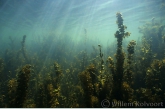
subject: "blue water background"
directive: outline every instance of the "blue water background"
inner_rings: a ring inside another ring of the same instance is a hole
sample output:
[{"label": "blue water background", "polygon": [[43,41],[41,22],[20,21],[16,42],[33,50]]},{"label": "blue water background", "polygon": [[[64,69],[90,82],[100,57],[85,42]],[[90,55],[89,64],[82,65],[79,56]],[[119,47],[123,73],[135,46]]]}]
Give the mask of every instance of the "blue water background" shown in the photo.
[{"label": "blue water background", "polygon": [[126,31],[131,32],[131,37],[124,39],[128,41],[133,39],[138,41],[142,35],[139,32],[138,27],[143,25],[145,21],[150,21],[154,16],[156,20],[161,20],[164,13],[161,8],[162,0],[0,0],[0,38],[1,44],[0,42],[1,53],[5,51],[9,46],[10,41],[9,36],[16,42],[14,43],[20,43],[23,35],[27,35],[26,42],[26,48],[32,48],[38,43],[44,40],[48,37],[52,38],[49,43],[52,44],[53,40],[57,40],[61,39],[65,44],[68,40],[72,40],[68,45],[72,50],[74,46],[75,47],[81,47],[85,45],[80,44],[83,43],[88,45],[88,41],[92,43],[89,47],[93,45],[96,46],[100,43],[104,48],[111,45],[117,41],[114,35],[117,29],[116,18],[116,13],[121,12],[124,19],[124,23],[127,27]]}]

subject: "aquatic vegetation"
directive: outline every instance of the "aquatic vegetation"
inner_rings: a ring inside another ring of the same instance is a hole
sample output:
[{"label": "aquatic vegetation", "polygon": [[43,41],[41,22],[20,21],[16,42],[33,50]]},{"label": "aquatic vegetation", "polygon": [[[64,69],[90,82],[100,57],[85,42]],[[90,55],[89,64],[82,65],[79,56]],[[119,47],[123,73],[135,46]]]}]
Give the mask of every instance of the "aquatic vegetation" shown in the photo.
[{"label": "aquatic vegetation", "polygon": [[[102,103],[105,99],[109,101],[106,106],[113,107],[123,107],[116,105],[112,105],[112,102],[124,101],[122,103],[133,103],[132,107],[137,107],[136,102],[165,102],[165,83],[164,85],[165,77],[165,42],[164,44],[165,37],[165,33],[164,31],[165,27],[163,23],[157,22],[156,17],[151,19],[149,22],[139,27],[139,31],[143,34],[141,40],[135,41],[133,40],[127,43],[124,43],[124,39],[132,34],[126,31],[127,27],[125,26],[122,14],[119,12],[115,14],[117,19],[116,23],[118,28],[114,35],[116,39],[117,44],[113,43],[106,48],[99,44],[94,43],[90,40],[85,40],[85,44],[86,48],[84,48],[84,43],[83,41],[76,45],[72,43],[71,37],[60,37],[51,35],[49,36],[44,36],[43,40],[36,40],[37,44],[32,44],[32,48],[28,49],[25,47],[26,35],[22,36],[21,43],[16,43],[14,37],[9,37],[10,46],[11,44],[15,47],[10,49],[7,48],[0,60],[0,77],[1,75],[0,84],[1,89],[0,92],[0,107],[27,107],[29,108],[34,107],[38,108],[69,107],[77,108],[82,107],[103,107]],[[84,28],[84,34],[87,38],[87,30]],[[92,42],[93,45],[89,46]],[[76,50],[73,50],[74,46]],[[139,107],[145,107],[144,105]],[[155,107],[161,107],[160,105]]]},{"label": "aquatic vegetation", "polygon": [[[153,63],[152,61],[151,65],[146,72],[146,87],[150,89],[156,93],[163,93],[164,87],[165,86],[164,83],[165,79],[164,76],[165,76],[164,72],[165,68],[165,64],[164,61],[157,60],[153,60]],[[156,92],[159,90],[161,92]]]},{"label": "aquatic vegetation", "polygon": [[124,71],[124,63],[125,55],[122,49],[122,44],[123,38],[124,38],[130,35],[129,33],[125,32],[126,26],[123,25],[123,18],[121,14],[122,13],[117,12],[116,15],[117,19],[118,31],[116,31],[115,36],[117,39],[117,45],[116,60],[116,64],[113,65],[112,59],[110,57],[109,60],[111,64],[110,66],[112,66],[110,67],[114,69],[112,69],[113,81],[113,87],[112,92],[111,96],[112,94],[112,99],[122,100],[123,99],[122,88],[121,90],[122,86]]},{"label": "aquatic vegetation", "polygon": [[[139,27],[140,34],[141,33],[143,34],[143,38],[144,38],[142,41],[142,43],[145,43],[145,45],[143,49],[144,50],[146,51],[144,51],[144,52],[148,53],[149,51],[149,49],[152,53],[153,54],[157,54],[157,56],[156,57],[161,59],[162,58],[164,57],[164,44],[162,44],[162,40],[164,40],[163,37],[165,33],[164,34],[165,25],[157,22],[154,19],[156,18],[152,19],[151,20],[151,21],[146,23],[146,24],[141,27]],[[163,53],[158,53],[160,51]],[[146,50],[145,50],[145,48],[147,49]],[[147,46],[148,46],[147,48],[146,47]]]},{"label": "aquatic vegetation", "polygon": [[23,107],[23,104],[25,100],[27,92],[26,92],[28,87],[28,83],[30,74],[30,69],[31,65],[25,65],[21,70],[19,73],[17,81],[18,85],[17,84],[15,99],[14,103],[14,107],[18,107],[16,108],[20,107]]},{"label": "aquatic vegetation", "polygon": [[[3,73],[4,69],[4,63],[3,59],[0,58],[0,77],[2,77],[5,75]],[[0,81],[0,82],[4,82],[3,81]],[[4,78],[0,79],[2,80]]]},{"label": "aquatic vegetation", "polygon": [[100,62],[101,67],[100,68],[102,73],[102,70],[104,70],[104,66],[103,63],[104,65],[103,54],[101,50],[101,45],[98,45],[100,53],[101,63]]},{"label": "aquatic vegetation", "polygon": [[125,78],[124,76],[125,80],[126,82],[127,80],[127,82],[131,87],[133,84],[133,70],[132,72],[133,66],[133,62],[131,61],[133,61],[134,47],[136,44],[137,43],[133,40],[129,42],[127,49],[128,53],[127,60],[127,68],[125,72],[125,76],[124,74]]},{"label": "aquatic vegetation", "polygon": [[97,78],[96,75],[96,70],[94,65],[90,65],[88,69],[87,67],[87,70],[82,72],[82,73],[79,74],[80,79],[83,89],[85,93],[84,92],[85,96],[85,102],[87,103],[85,103],[87,107],[97,107],[97,106],[93,104],[99,104],[97,103],[93,103],[93,98],[98,99],[93,95],[95,95],[94,84]]}]

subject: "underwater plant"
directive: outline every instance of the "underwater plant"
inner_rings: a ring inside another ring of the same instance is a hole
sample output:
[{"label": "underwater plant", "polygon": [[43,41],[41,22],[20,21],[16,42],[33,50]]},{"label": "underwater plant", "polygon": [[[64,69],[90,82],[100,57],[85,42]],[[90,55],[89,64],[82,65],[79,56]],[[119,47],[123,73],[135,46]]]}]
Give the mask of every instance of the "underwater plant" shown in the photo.
[{"label": "underwater plant", "polygon": [[[0,57],[0,77],[1,75],[0,84],[0,107],[19,107],[30,108],[28,107],[51,108],[55,107],[59,108],[64,107],[68,108],[89,107],[95,107],[93,108],[103,107],[102,101],[109,100],[109,103],[120,101],[124,103],[132,103],[132,107],[138,107],[135,101],[144,102],[142,101],[157,103],[155,102],[165,103],[165,83],[164,85],[165,77],[165,46],[164,39],[165,41],[164,23],[156,23],[156,17],[152,18],[151,22],[145,24],[141,27],[139,29],[142,34],[142,40],[136,41],[133,40],[127,43],[124,43],[124,38],[130,36],[130,32],[126,32],[126,27],[123,22],[123,16],[119,11],[116,15],[117,21],[116,21],[118,29],[115,33],[116,42],[112,43],[105,48],[92,42],[90,39],[85,42],[85,48],[83,41],[76,45],[74,45],[70,37],[47,36],[43,36],[44,38],[39,41],[33,41],[40,43],[31,45],[32,49],[25,50],[26,35],[23,36],[21,43],[13,43],[13,38],[8,40],[16,47],[12,50],[7,48],[3,55],[4,59]],[[108,104],[107,107],[123,107],[116,105]],[[87,36],[87,32],[84,28],[84,35]],[[105,61],[104,57],[108,57],[107,61]],[[160,105],[154,107],[164,107]],[[74,50],[71,48],[76,46]],[[146,106],[138,106],[142,108]],[[151,108],[155,106],[147,106]],[[89,43],[92,43],[91,48]],[[116,46],[113,45],[117,42]],[[123,106],[128,107],[130,106]]]},{"label": "underwater plant", "polygon": [[24,35],[22,40],[21,43],[21,48],[18,52],[17,57],[18,58],[20,54],[22,54],[26,62],[29,63],[30,62],[27,56],[25,49],[25,45],[26,35]]},{"label": "underwater plant", "polygon": [[[111,96],[112,94],[112,99],[121,100],[123,99],[122,89],[122,85],[124,72],[124,67],[123,69],[124,63],[125,55],[122,49],[122,42],[125,37],[130,36],[130,33],[129,32],[125,32],[126,27],[127,26],[123,25],[123,18],[121,13],[119,12],[116,13],[117,20],[116,22],[118,26],[118,29],[115,34],[115,38],[117,38],[117,50],[115,58],[116,56],[116,63],[114,68],[113,62],[110,62],[112,66],[111,66],[113,73],[112,71],[113,80],[113,84],[112,93]],[[113,61],[111,60],[113,59],[109,58],[110,61]]]},{"label": "underwater plant", "polygon": [[22,108],[23,106],[23,104],[25,100],[27,92],[28,87],[28,83],[30,75],[30,71],[31,73],[30,69],[31,65],[25,65],[21,70],[19,73],[17,81],[18,85],[17,84],[15,99],[14,104],[15,102],[14,107],[18,108]]},{"label": "underwater plant", "polygon": [[127,60],[127,68],[125,72],[123,73],[125,73],[124,77],[126,82],[131,86],[133,86],[133,73],[132,68],[133,70],[133,64],[132,66],[133,62],[131,61],[133,61],[134,47],[136,44],[137,43],[133,40],[129,42],[127,49],[128,53]]},{"label": "underwater plant", "polygon": [[84,91],[85,96],[84,96],[86,107],[98,107],[98,99],[95,95],[95,88],[94,88],[97,77],[96,74],[96,70],[94,65],[90,65],[87,69],[79,74],[80,82],[81,80],[82,87]]}]

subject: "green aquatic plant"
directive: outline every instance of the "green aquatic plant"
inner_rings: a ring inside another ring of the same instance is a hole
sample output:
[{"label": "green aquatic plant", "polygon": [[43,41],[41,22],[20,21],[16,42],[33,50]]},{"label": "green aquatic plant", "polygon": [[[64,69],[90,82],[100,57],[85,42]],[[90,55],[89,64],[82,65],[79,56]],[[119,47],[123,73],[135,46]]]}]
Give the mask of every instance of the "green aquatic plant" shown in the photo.
[{"label": "green aquatic plant", "polygon": [[58,88],[60,87],[60,83],[63,73],[62,75],[62,71],[58,63],[56,61],[54,64],[55,75],[56,73],[55,82],[56,83],[55,88],[59,89]]},{"label": "green aquatic plant", "polygon": [[[163,35],[164,37],[165,31],[164,33],[165,25],[162,23],[160,23],[155,20],[155,18],[152,18],[150,22],[148,22],[142,26],[140,27],[139,28],[139,32],[143,34],[142,39],[143,37],[142,41],[142,45],[144,43],[143,40],[145,40],[145,43],[148,44],[149,48],[150,47],[149,49],[151,50],[153,56],[154,55],[156,54],[156,57],[160,59],[162,59],[164,57],[164,52],[165,52],[164,50],[165,48],[162,40],[164,40]],[[159,51],[162,51],[163,53],[159,53]],[[162,50],[163,48],[163,52]]]},{"label": "green aquatic plant", "polygon": [[24,35],[22,40],[21,43],[21,48],[18,52],[17,57],[18,58],[20,54],[22,54],[26,62],[29,63],[30,62],[27,56],[25,49],[25,45],[26,35]]},{"label": "green aquatic plant", "polygon": [[[152,93],[154,94],[163,95],[164,92],[162,91],[165,90],[165,84],[164,86],[165,77],[164,79],[165,75],[164,73],[165,69],[165,61],[164,59],[162,60],[153,60],[153,61],[148,69],[147,68],[146,75],[146,83],[145,83],[147,88],[150,89],[151,89]],[[163,99],[162,96],[159,98]]]},{"label": "green aquatic plant", "polygon": [[[135,105],[136,101],[143,102],[143,101],[150,102],[164,102],[165,100],[164,70],[165,70],[164,52],[164,28],[160,26],[156,19],[153,18],[152,21],[141,28],[142,35],[142,40],[138,42],[132,41],[129,42],[127,48],[124,48],[126,44],[122,42],[131,33],[125,31],[127,27],[123,25],[123,18],[120,12],[116,14],[118,29],[115,34],[115,38],[117,39],[117,46],[114,46],[114,43],[105,49],[100,45],[93,46],[93,52],[89,54],[88,50],[79,50],[75,52],[69,49],[71,43],[68,37],[60,37],[60,41],[56,36],[55,39],[46,36],[43,42],[35,46],[33,50],[26,51],[25,46],[26,36],[23,37],[21,44],[24,53],[20,50],[20,54],[18,58],[17,55],[18,47],[13,50],[8,49],[5,53],[4,60],[0,58],[0,73],[1,77],[0,84],[1,88],[0,93],[0,107],[37,107],[41,108],[46,107],[46,108],[53,107],[82,107],[102,107],[101,103],[104,99],[109,100],[110,103],[120,101],[130,103],[134,103],[133,107],[139,107]],[[28,54],[28,59],[30,59],[34,70],[30,70],[30,77],[26,78],[24,71],[27,71],[21,66],[28,62],[23,55]],[[158,45],[158,52],[152,47]],[[104,63],[104,57],[108,57],[107,63]],[[110,107],[123,107],[119,106],[110,104]],[[89,44],[90,40],[85,43],[90,48]],[[114,55],[116,49],[117,49],[115,57],[109,57]],[[155,44],[158,39],[159,44]],[[20,67],[25,70],[20,71]],[[127,53],[123,51],[127,49]],[[16,77],[16,73],[18,73],[17,79]],[[83,43],[80,43],[81,48]],[[163,39],[161,42],[160,38]]]},{"label": "green aquatic plant", "polygon": [[125,64],[125,69],[123,78],[122,89],[123,97],[123,101],[128,102],[133,102],[133,91],[134,93],[133,86],[134,85],[133,82],[134,77],[133,66],[134,68],[133,63],[134,46],[136,45],[136,42],[133,40],[131,41],[130,41],[127,47],[128,54],[126,55],[128,55],[127,58],[127,64]]},{"label": "green aquatic plant", "polygon": [[126,82],[131,86],[133,85],[132,81],[133,83],[133,73],[132,68],[133,70],[133,64],[132,66],[133,62],[133,57],[134,51],[134,47],[136,44],[137,43],[133,40],[129,42],[127,49],[128,53],[127,60],[127,68],[125,72],[125,77],[124,77]]},{"label": "green aquatic plant", "polygon": [[98,100],[97,96],[95,94],[95,88],[94,88],[96,81],[97,78],[96,73],[96,69],[94,65],[90,65],[87,69],[79,74],[80,82],[81,80],[82,87],[84,91],[85,96],[84,94],[84,96],[86,107],[96,107],[100,106],[97,104],[99,103]]},{"label": "green aquatic plant", "polygon": [[99,77],[102,81],[104,77],[104,65],[103,54],[101,50],[101,45],[98,45],[99,49],[99,53],[100,51],[99,55],[101,59],[100,60],[100,72],[98,73],[100,73]]},{"label": "green aquatic plant", "polygon": [[0,58],[0,76],[2,79],[1,78],[0,83],[4,82],[1,80],[3,80],[4,72],[4,60]]},{"label": "green aquatic plant", "polygon": [[62,75],[62,71],[58,63],[56,61],[54,64],[54,69],[55,77],[51,79],[54,80],[51,82],[54,82],[47,85],[47,89],[49,93],[50,99],[49,103],[50,107],[59,107],[60,103],[59,105],[59,99],[61,95],[60,90],[61,90],[61,86],[60,83],[63,73]]},{"label": "green aquatic plant", "polygon": [[101,66],[100,68],[102,73],[102,70],[104,70],[104,66],[103,63],[104,65],[103,54],[101,50],[101,45],[98,45],[99,49],[99,53],[100,51],[99,55],[101,59],[100,67]]},{"label": "green aquatic plant", "polygon": [[21,43],[22,46],[21,51],[25,59],[27,59],[27,57],[25,51],[25,45],[26,35],[24,35]]},{"label": "green aquatic plant", "polygon": [[50,96],[50,100],[49,103],[50,107],[58,107],[59,105],[58,96],[60,96],[60,92],[59,94],[60,90],[59,88],[57,89],[58,88],[54,88],[53,84],[48,84],[47,87],[47,91],[49,92],[48,95]]},{"label": "green aquatic plant", "polygon": [[17,81],[18,86],[17,84],[15,99],[14,104],[15,102],[14,107],[18,108],[22,108],[23,106],[23,104],[25,100],[27,94],[28,84],[29,79],[31,70],[30,71],[31,65],[25,65],[21,70],[19,73]]},{"label": "green aquatic plant", "polygon": [[115,68],[111,58],[109,58],[111,64],[111,68],[113,68],[112,70],[113,82],[113,86],[112,93],[111,96],[112,94],[112,99],[122,100],[123,99],[122,90],[122,86],[124,71],[124,65],[125,55],[122,49],[122,42],[125,37],[130,36],[130,33],[129,32],[125,32],[126,27],[127,28],[124,24],[123,26],[123,18],[121,13],[119,12],[117,12],[116,15],[117,20],[116,22],[118,26],[118,29],[115,34],[115,38],[117,38],[117,45],[116,60]]},{"label": "green aquatic plant", "polygon": [[16,91],[18,83],[17,85],[17,81],[16,78],[13,78],[9,80],[7,85],[8,89],[7,102],[8,100],[7,105],[8,103],[8,107],[14,107],[15,103],[14,105]]},{"label": "green aquatic plant", "polygon": [[[155,18],[152,18],[152,19],[141,26],[139,28],[139,32],[143,34],[142,35],[141,41],[138,46],[140,48],[136,53],[137,58],[135,64],[136,62],[136,72],[139,72],[135,74],[136,78],[135,82],[136,86],[140,88],[141,87],[145,87],[145,82],[146,72],[151,65],[153,61],[153,60],[158,59],[163,59],[165,55],[165,45],[163,35],[164,37],[164,27],[165,27],[163,22],[159,21]],[[138,85],[141,84],[141,86]]]}]

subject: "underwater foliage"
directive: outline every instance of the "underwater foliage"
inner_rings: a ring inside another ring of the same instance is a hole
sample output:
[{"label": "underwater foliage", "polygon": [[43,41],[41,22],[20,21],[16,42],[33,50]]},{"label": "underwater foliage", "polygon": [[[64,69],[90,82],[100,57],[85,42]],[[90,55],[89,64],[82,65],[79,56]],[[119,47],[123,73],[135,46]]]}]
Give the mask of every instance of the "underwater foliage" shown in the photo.
[{"label": "underwater foliage", "polygon": [[[21,43],[16,43],[12,36],[9,36],[10,48],[6,49],[3,56],[0,59],[0,77],[1,75],[0,84],[1,89],[0,92],[0,107],[16,107],[24,108],[22,107],[31,108],[52,108],[71,107],[75,108],[82,107],[92,107],[96,108],[105,107],[165,107],[165,106],[160,103],[165,103],[165,50],[165,23],[157,22],[154,18],[150,21],[139,27],[139,32],[142,34],[141,41],[129,41],[127,45],[124,41],[125,38],[131,35],[131,33],[126,31],[127,27],[125,26],[123,17],[121,13],[117,11],[116,18],[117,30],[114,35],[116,39],[116,48],[109,45],[107,49],[100,44],[95,45],[92,41],[85,39],[85,44],[80,42],[77,49],[73,50],[73,48],[68,47],[68,44],[75,46],[72,42],[71,37],[60,37],[49,35],[51,36],[45,36],[42,41],[38,39],[29,50],[25,44],[26,40],[28,40],[25,34],[20,40]],[[153,106],[149,106],[137,105],[137,102],[145,102],[150,103],[159,103],[161,105]],[[133,104],[129,105],[121,106],[120,102]],[[87,37],[87,29],[84,29],[85,37]],[[87,49],[91,43],[93,44],[89,50]],[[114,105],[114,103],[118,103],[118,105]],[[83,49],[82,45],[86,46]]]},{"label": "underwater foliage", "polygon": [[21,70],[18,75],[17,84],[15,98],[14,103],[14,107],[19,108],[23,107],[23,104],[25,100],[27,94],[28,84],[30,73],[31,72],[30,69],[31,65],[25,65]]}]

